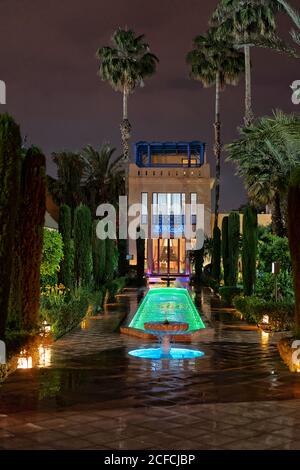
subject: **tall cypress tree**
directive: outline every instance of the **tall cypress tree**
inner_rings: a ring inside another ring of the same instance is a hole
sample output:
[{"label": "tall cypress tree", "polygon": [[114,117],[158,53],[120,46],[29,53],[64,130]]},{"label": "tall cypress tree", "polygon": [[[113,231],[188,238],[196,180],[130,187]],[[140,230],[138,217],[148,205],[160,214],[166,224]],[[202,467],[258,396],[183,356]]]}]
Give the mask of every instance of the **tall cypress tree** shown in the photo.
[{"label": "tall cypress tree", "polygon": [[116,242],[114,239],[106,238],[105,241],[105,279],[107,282],[111,281],[114,277],[115,272],[117,267],[118,260]]},{"label": "tall cypress tree", "polygon": [[195,250],[194,253],[195,276],[195,280],[196,284],[200,284],[202,280],[203,269],[204,257],[204,250],[202,247],[201,249]]},{"label": "tall cypress tree", "polygon": [[240,218],[239,213],[235,212],[230,212],[228,220],[228,243],[229,265],[229,277],[228,281],[230,286],[236,286],[238,277],[238,269],[239,249],[240,227]]},{"label": "tall cypress tree", "polygon": [[81,204],[75,209],[74,220],[74,265],[75,277],[77,286],[89,287],[91,280],[91,244],[92,226],[91,213],[88,207],[82,204]]},{"label": "tall cypress tree", "polygon": [[21,283],[22,289],[22,326],[26,331],[38,325],[39,316],[40,286],[40,268],[42,257],[44,220],[46,208],[46,162],[45,157],[39,149],[32,147],[27,151],[23,166],[22,203],[20,209],[21,232],[20,240],[22,268],[22,279]]},{"label": "tall cypress tree", "polygon": [[143,285],[144,281],[145,269],[145,240],[143,231],[141,229],[140,233],[140,237],[136,239],[136,243],[137,261],[137,278],[139,285]]},{"label": "tall cypress tree", "polygon": [[242,253],[242,267],[243,277],[244,295],[252,295],[254,287],[256,278],[256,265],[257,243],[258,239],[257,228],[257,212],[253,206],[249,206],[244,209],[243,226]]},{"label": "tall cypress tree", "polygon": [[212,257],[212,276],[215,280],[219,282],[220,281],[221,269],[221,232],[218,226],[214,226],[213,232],[213,236]]},{"label": "tall cypress tree", "polygon": [[125,276],[128,274],[129,264],[127,258],[127,240],[125,239],[119,239],[118,242],[118,251],[119,255],[118,262],[118,274],[121,276]]},{"label": "tall cypress tree", "polygon": [[93,276],[95,287],[98,289],[104,284],[105,280],[106,256],[106,240],[99,239],[97,236],[96,229],[98,222],[96,219],[93,224],[92,243],[93,270]]},{"label": "tall cypress tree", "polygon": [[13,263],[15,231],[17,224],[17,215],[20,191],[21,158],[21,139],[19,127],[9,115],[4,114],[0,116],[0,339],[4,339],[6,321],[8,313],[12,267]]},{"label": "tall cypress tree", "polygon": [[59,207],[59,231],[62,236],[63,244],[63,258],[60,265],[60,269],[59,278],[61,283],[66,287],[70,289],[72,288],[72,249],[71,245],[72,231],[72,220],[71,209],[68,205],[64,204]]},{"label": "tall cypress tree", "polygon": [[230,270],[229,247],[228,236],[228,220],[229,220],[228,216],[225,216],[222,221],[222,256],[223,264],[224,278],[224,282],[225,286],[229,286],[230,284],[230,280],[229,276]]},{"label": "tall cypress tree", "polygon": [[288,234],[293,274],[295,298],[295,322],[297,327],[300,328],[300,214],[299,210],[300,204],[300,169],[296,169],[292,175],[289,186],[288,199]]}]

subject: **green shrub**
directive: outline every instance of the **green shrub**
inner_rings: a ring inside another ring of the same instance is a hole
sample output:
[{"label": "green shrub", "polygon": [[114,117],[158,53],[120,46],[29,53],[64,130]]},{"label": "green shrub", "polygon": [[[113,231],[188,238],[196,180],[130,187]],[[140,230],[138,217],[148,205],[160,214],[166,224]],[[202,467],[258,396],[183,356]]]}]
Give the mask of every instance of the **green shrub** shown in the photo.
[{"label": "green shrub", "polygon": [[241,294],[242,288],[243,287],[231,286],[222,286],[224,287],[220,287],[219,292],[220,295],[222,300],[223,301],[227,304],[225,305],[231,306],[233,298],[238,295]]},{"label": "green shrub", "polygon": [[291,261],[288,240],[288,238],[284,237],[279,237],[267,232],[262,233],[258,242],[258,251],[257,255],[258,263],[258,271],[271,272],[272,270],[272,262],[280,262],[280,269],[283,271],[291,271]]},{"label": "green shrub", "polygon": [[202,277],[202,285],[206,287],[209,287],[215,291],[213,292],[218,292],[219,290],[219,281],[217,280],[206,272],[204,270]]},{"label": "green shrub", "polygon": [[255,286],[254,292],[255,296],[261,298],[265,300],[275,300],[275,293],[276,281],[277,283],[277,300],[292,302],[294,301],[294,297],[293,282],[291,273],[283,271],[276,276],[270,272],[258,273]]},{"label": "green shrub", "polygon": [[79,289],[69,296],[65,294],[61,295],[61,299],[58,297],[44,302],[41,309],[41,317],[49,323],[53,334],[56,339],[60,337],[75,327],[85,316],[88,306],[89,293],[81,289]]},{"label": "green shrub", "polygon": [[240,312],[247,321],[248,323],[255,324],[259,323],[260,319],[259,321],[256,314],[256,307],[259,307],[261,304],[261,299],[257,299],[256,297],[249,297],[237,296],[233,298],[233,304],[236,309]]},{"label": "green shrub", "polygon": [[58,231],[45,228],[44,230],[43,247],[42,259],[40,271],[41,275],[41,281],[42,285],[51,284],[57,284],[57,274],[60,268],[60,263],[62,259],[63,255],[63,247],[62,236]]},{"label": "green shrub", "polygon": [[274,331],[292,330],[294,326],[294,313],[295,307],[293,302],[280,302],[268,301],[252,296],[247,297],[236,297],[233,299],[233,303],[236,309],[240,311],[246,320],[250,323],[258,324],[262,322],[265,315],[268,315],[269,319],[269,327]]},{"label": "green shrub", "polygon": [[115,300],[115,296],[122,291],[126,284],[126,277],[120,277],[122,278],[117,278],[109,282],[105,285],[106,293],[105,298],[105,302],[110,302]]},{"label": "green shrub", "polygon": [[93,309],[93,313],[96,314],[102,311],[104,301],[105,291],[105,287],[101,287],[103,288],[99,288],[96,292],[91,293],[89,297],[89,303],[92,305]]}]

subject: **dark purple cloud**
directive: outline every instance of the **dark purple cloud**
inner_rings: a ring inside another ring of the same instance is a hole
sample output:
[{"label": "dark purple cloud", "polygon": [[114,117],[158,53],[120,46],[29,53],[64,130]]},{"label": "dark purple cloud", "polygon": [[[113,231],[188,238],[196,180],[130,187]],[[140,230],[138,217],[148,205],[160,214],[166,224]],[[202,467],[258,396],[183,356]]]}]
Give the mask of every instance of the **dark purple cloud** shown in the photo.
[{"label": "dark purple cloud", "polygon": [[[129,102],[130,119],[133,126],[133,140],[182,140],[197,139],[207,141],[209,160],[213,163],[212,147],[213,131],[214,91],[201,88],[200,84],[189,80],[184,56],[191,47],[193,36],[205,32],[210,15],[218,1],[182,0],[127,0],[1,0],[0,5],[0,79],[5,80],[7,85],[7,106],[1,106],[0,111],[6,110],[15,116],[31,143],[41,146],[47,154],[62,149],[78,150],[88,143],[98,146],[107,140],[120,149],[119,124],[121,117],[121,97],[96,76],[97,64],[94,51],[101,45],[107,44],[114,29],[126,25],[140,33],[144,33],[153,50],[161,59],[156,76],[147,81],[145,88],[137,90]],[[300,61],[265,50],[256,50],[253,56],[253,88],[254,110],[257,115],[268,114],[275,108],[280,108],[287,112],[298,110],[291,102],[290,83],[300,77]],[[242,122],[243,110],[243,79],[238,87],[229,87],[222,96],[223,142],[228,142],[237,136],[236,127]],[[238,207],[244,200],[243,184],[234,176],[234,167],[225,163],[222,176],[221,209],[226,210]],[[288,18],[280,14],[279,21],[280,29],[286,37],[291,24]],[[296,6],[296,1],[290,2]]]}]

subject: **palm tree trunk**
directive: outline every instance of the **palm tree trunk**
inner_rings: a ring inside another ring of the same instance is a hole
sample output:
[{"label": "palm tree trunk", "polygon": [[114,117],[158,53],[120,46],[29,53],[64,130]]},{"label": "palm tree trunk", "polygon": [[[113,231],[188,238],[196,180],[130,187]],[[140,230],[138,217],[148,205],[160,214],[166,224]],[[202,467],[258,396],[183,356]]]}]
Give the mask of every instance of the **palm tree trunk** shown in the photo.
[{"label": "palm tree trunk", "polygon": [[128,117],[128,94],[124,88],[123,95],[123,120],[127,119]]},{"label": "palm tree trunk", "polygon": [[129,196],[128,195],[128,184],[129,168],[130,154],[129,141],[130,137],[131,127],[130,123],[128,119],[128,94],[126,89],[124,87],[123,96],[123,118],[122,122],[120,126],[122,143],[123,151],[123,158],[125,166],[124,170],[125,172],[125,195]]},{"label": "palm tree trunk", "polygon": [[214,152],[216,160],[216,165],[215,188],[215,212],[214,210],[215,215],[214,226],[217,227],[218,225],[219,206],[220,192],[220,181],[221,159],[221,153],[222,149],[221,138],[221,133],[220,110],[220,76],[219,71],[216,76],[216,85],[215,108],[215,118],[214,127],[215,135]]},{"label": "palm tree trunk", "polygon": [[251,91],[252,93],[251,84],[251,67],[250,50],[250,46],[251,45],[248,44],[244,45],[245,65],[245,115],[244,120],[245,126],[247,126],[251,125],[254,119],[254,117],[252,109],[252,98]]},{"label": "palm tree trunk", "polygon": [[285,234],[284,225],[283,225],[281,209],[281,200],[280,195],[278,191],[276,191],[273,199],[272,206],[272,230],[274,234],[282,238]]}]

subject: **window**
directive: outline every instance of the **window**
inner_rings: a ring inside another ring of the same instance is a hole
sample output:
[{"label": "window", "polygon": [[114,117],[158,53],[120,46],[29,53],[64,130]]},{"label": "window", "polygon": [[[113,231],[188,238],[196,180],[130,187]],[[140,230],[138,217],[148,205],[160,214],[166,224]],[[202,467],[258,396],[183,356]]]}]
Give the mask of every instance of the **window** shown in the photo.
[{"label": "window", "polygon": [[183,158],[182,161],[183,166],[188,166],[190,163],[190,166],[194,166],[197,165],[197,159],[195,158],[191,158],[189,163],[189,159],[187,158]]},{"label": "window", "polygon": [[153,207],[152,210],[152,232],[154,237],[162,237],[166,238],[171,237],[181,237],[183,233],[184,229],[185,199],[185,193],[153,193],[152,200]]},{"label": "window", "polygon": [[148,193],[144,192],[142,193],[141,194],[141,202],[142,206],[141,211],[141,223],[142,225],[146,225],[148,221]]},{"label": "window", "polygon": [[192,225],[196,225],[197,205],[197,193],[192,193],[190,194],[191,204],[191,221]]}]

